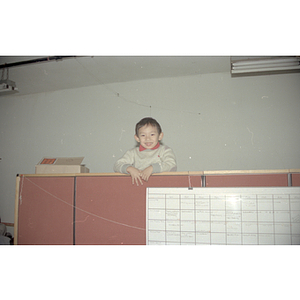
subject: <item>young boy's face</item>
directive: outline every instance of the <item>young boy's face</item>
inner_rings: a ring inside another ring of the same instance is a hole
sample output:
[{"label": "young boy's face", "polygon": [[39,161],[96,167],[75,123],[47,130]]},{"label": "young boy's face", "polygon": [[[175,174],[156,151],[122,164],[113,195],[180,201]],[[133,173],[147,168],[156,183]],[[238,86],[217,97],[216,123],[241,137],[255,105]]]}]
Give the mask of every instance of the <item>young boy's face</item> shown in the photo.
[{"label": "young boy's face", "polygon": [[163,137],[163,133],[159,134],[157,128],[154,126],[149,125],[145,125],[138,130],[138,137],[136,134],[135,137],[136,141],[141,144],[144,148],[149,149],[150,149],[154,148],[157,144]]}]

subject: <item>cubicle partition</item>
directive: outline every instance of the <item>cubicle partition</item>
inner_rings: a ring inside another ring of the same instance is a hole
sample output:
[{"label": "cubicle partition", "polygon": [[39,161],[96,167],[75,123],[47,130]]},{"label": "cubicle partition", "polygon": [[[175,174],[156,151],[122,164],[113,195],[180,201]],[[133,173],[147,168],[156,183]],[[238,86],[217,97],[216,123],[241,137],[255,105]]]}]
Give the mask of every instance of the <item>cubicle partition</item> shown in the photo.
[{"label": "cubicle partition", "polygon": [[132,184],[130,176],[116,173],[72,174],[18,175],[16,183],[15,230],[15,244],[22,245],[146,245],[146,188],[151,187],[171,187],[191,189],[195,187],[271,187],[300,186],[300,170],[273,170],[271,171],[227,171],[181,172],[153,174],[148,181],[141,185]]},{"label": "cubicle partition", "polygon": [[16,179],[19,183],[17,191],[19,195],[15,208],[16,212],[14,228],[14,242],[23,245],[33,245],[37,244],[44,245],[50,245],[55,244],[64,245],[73,244],[73,225],[74,185],[75,177],[33,177],[22,175]]},{"label": "cubicle partition", "polygon": [[205,174],[206,187],[276,187],[274,186],[280,187],[289,186],[289,179],[291,175],[288,173],[273,173],[257,174],[249,172],[250,173],[242,173],[230,172],[228,171],[221,174],[218,172],[209,171],[211,172],[204,172]]},{"label": "cubicle partition", "polygon": [[193,186],[202,187],[201,173],[164,173],[150,177],[149,181],[138,186],[132,183],[130,176],[112,173],[103,174],[68,174],[46,175],[19,175],[17,179],[15,225],[15,243],[22,245],[47,245],[51,244],[62,245],[94,245],[144,245],[146,241],[146,230],[145,226],[146,206],[146,187],[186,187]]},{"label": "cubicle partition", "polygon": [[291,175],[291,185],[294,186],[300,186],[300,174],[298,173],[294,173],[292,174]]}]

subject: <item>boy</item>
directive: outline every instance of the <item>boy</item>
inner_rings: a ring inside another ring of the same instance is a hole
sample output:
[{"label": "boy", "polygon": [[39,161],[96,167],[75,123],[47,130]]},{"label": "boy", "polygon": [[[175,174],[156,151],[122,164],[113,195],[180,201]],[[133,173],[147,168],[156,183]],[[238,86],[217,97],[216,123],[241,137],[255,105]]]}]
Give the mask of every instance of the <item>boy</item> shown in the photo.
[{"label": "boy", "polygon": [[122,158],[117,161],[114,166],[114,171],[121,173],[130,174],[132,178],[132,184],[136,183],[138,185],[143,184],[142,180],[147,181],[152,173],[175,171],[177,170],[176,159],[172,149],[167,146],[160,145],[159,141],[161,141],[163,137],[163,133],[159,124],[155,119],[148,117],[139,121],[136,125],[134,138],[139,144],[140,146],[127,151]]}]

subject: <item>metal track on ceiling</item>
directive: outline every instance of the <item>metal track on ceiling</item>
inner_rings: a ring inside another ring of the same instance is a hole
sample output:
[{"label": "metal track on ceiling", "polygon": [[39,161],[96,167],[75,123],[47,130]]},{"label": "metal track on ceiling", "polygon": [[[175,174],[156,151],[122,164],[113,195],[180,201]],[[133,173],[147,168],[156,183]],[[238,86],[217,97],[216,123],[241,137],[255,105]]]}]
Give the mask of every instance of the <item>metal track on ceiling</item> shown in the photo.
[{"label": "metal track on ceiling", "polygon": [[64,59],[75,58],[78,56],[50,56],[48,57],[44,57],[36,59],[29,60],[16,62],[11,63],[7,63],[0,65],[0,69],[4,69],[14,67],[25,65],[33,64],[37,63],[55,61],[61,61]]}]

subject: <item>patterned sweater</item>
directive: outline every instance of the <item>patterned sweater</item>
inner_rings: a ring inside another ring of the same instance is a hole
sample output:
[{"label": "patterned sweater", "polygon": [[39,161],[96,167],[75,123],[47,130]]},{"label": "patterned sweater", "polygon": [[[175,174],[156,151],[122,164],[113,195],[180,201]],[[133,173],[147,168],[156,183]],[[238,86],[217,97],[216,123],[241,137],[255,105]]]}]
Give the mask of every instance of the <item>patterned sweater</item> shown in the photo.
[{"label": "patterned sweater", "polygon": [[114,165],[114,171],[120,173],[129,174],[126,170],[130,165],[140,170],[144,170],[146,168],[151,165],[153,166],[153,173],[168,172],[172,172],[177,170],[176,159],[172,149],[164,145],[160,145],[157,149],[153,150],[149,149],[142,151],[139,150],[139,147],[137,147],[127,151],[122,158],[119,159]]}]

